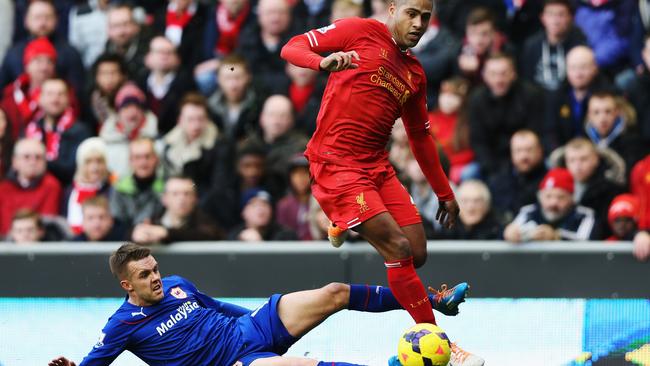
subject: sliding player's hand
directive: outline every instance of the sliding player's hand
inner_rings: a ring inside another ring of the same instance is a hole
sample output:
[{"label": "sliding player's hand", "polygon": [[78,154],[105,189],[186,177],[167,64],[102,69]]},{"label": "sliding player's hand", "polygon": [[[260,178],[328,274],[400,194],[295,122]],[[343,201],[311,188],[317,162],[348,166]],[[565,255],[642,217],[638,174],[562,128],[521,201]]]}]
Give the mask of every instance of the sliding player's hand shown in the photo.
[{"label": "sliding player's hand", "polygon": [[448,201],[439,201],[439,206],[438,210],[436,214],[436,219],[444,228],[449,229],[453,228],[455,226],[459,213],[459,207],[455,199]]},{"label": "sliding player's hand", "polygon": [[321,60],[320,64],[320,68],[325,71],[334,72],[341,71],[349,69],[355,69],[359,67],[358,63],[354,63],[355,60],[358,61],[361,59],[356,51],[350,51],[346,52],[336,52],[329,55]]},{"label": "sliding player's hand", "polygon": [[75,366],[77,365],[73,362],[69,360],[64,357],[61,356],[55,359],[54,359],[48,363],[48,366]]}]

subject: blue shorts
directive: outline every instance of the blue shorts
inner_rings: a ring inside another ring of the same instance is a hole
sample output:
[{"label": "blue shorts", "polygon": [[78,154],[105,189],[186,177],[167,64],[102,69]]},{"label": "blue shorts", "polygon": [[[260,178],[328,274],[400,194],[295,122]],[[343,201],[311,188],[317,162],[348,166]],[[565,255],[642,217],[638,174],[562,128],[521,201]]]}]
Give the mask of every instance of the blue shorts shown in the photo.
[{"label": "blue shorts", "polygon": [[239,327],[242,332],[242,337],[244,344],[244,348],[241,355],[238,360],[244,366],[248,366],[257,359],[279,356],[285,353],[298,339],[290,335],[288,331],[280,319],[277,309],[282,294],[274,294],[261,306],[250,314],[240,317],[237,322]]}]

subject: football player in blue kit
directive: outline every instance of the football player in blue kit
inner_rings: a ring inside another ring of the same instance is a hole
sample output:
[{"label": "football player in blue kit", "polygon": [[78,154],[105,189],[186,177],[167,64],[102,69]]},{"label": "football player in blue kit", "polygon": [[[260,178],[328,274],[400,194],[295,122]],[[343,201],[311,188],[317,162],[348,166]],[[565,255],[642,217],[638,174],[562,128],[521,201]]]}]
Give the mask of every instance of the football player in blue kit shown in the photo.
[{"label": "football player in blue kit", "polygon": [[[401,308],[388,288],[377,286],[351,285],[332,283],[318,289],[271,296],[266,303],[254,311],[232,304],[216,300],[202,293],[190,281],[178,276],[161,277],[157,263],[149,248],[127,242],[110,256],[110,269],[127,293],[124,303],[108,320],[97,343],[81,362],[80,366],[108,365],[126,349],[150,365],[182,366],[250,366],[355,366],[344,362],[320,362],[314,359],[281,356],[299,339],[331,315],[344,309],[372,312],[382,312]],[[447,315],[457,315],[459,303],[464,301],[467,285],[463,283],[449,290],[432,292],[429,296],[433,308]],[[75,366],[75,363],[62,356],[50,361],[49,366]]]}]

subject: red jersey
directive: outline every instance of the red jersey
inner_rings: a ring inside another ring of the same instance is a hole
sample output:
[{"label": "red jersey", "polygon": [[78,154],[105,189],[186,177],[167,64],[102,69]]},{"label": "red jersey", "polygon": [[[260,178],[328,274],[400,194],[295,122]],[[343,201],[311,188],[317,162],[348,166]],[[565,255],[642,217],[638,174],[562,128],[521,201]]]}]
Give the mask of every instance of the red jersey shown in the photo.
[{"label": "red jersey", "polygon": [[[385,24],[372,19],[348,18],[336,22],[330,26],[308,32],[297,37],[308,43],[312,51],[318,53],[337,51],[356,51],[360,57],[360,61],[353,60],[360,68],[331,73],[323,97],[317,120],[317,128],[307,147],[306,155],[312,161],[369,167],[387,159],[386,146],[396,119],[403,115],[405,124],[417,125],[424,130],[427,119],[424,95],[426,79],[420,63],[408,52],[400,51]],[[304,53],[300,66],[319,70],[319,58],[305,58]]]},{"label": "red jersey", "polygon": [[[361,60],[353,59],[353,63],[359,64],[358,68],[331,73],[321,103],[316,130],[307,146],[306,155],[310,161],[366,168],[375,167],[379,164],[387,162],[388,154],[386,148],[396,119],[402,116],[415,156],[440,199],[445,200],[453,198],[453,194],[441,169],[434,143],[428,132],[429,125],[426,104],[426,78],[420,62],[407,51],[402,51],[396,43],[386,25],[373,19],[347,18],[322,28],[310,31],[292,38],[282,51],[282,57],[297,66],[320,70],[321,52],[356,51]],[[422,141],[418,146],[425,148],[426,154],[418,154],[415,141]],[[429,154],[424,163],[420,157]]]}]

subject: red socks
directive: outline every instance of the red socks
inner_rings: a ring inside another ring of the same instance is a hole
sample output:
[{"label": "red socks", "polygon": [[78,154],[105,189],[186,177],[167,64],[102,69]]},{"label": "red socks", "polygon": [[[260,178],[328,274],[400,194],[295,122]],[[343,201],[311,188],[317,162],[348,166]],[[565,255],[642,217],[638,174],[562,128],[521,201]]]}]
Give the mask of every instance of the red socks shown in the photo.
[{"label": "red socks", "polygon": [[416,323],[427,323],[436,324],[431,304],[425,289],[415,270],[412,256],[404,259],[384,263],[387,268],[387,274],[389,286],[394,296],[403,308],[407,310]]}]

